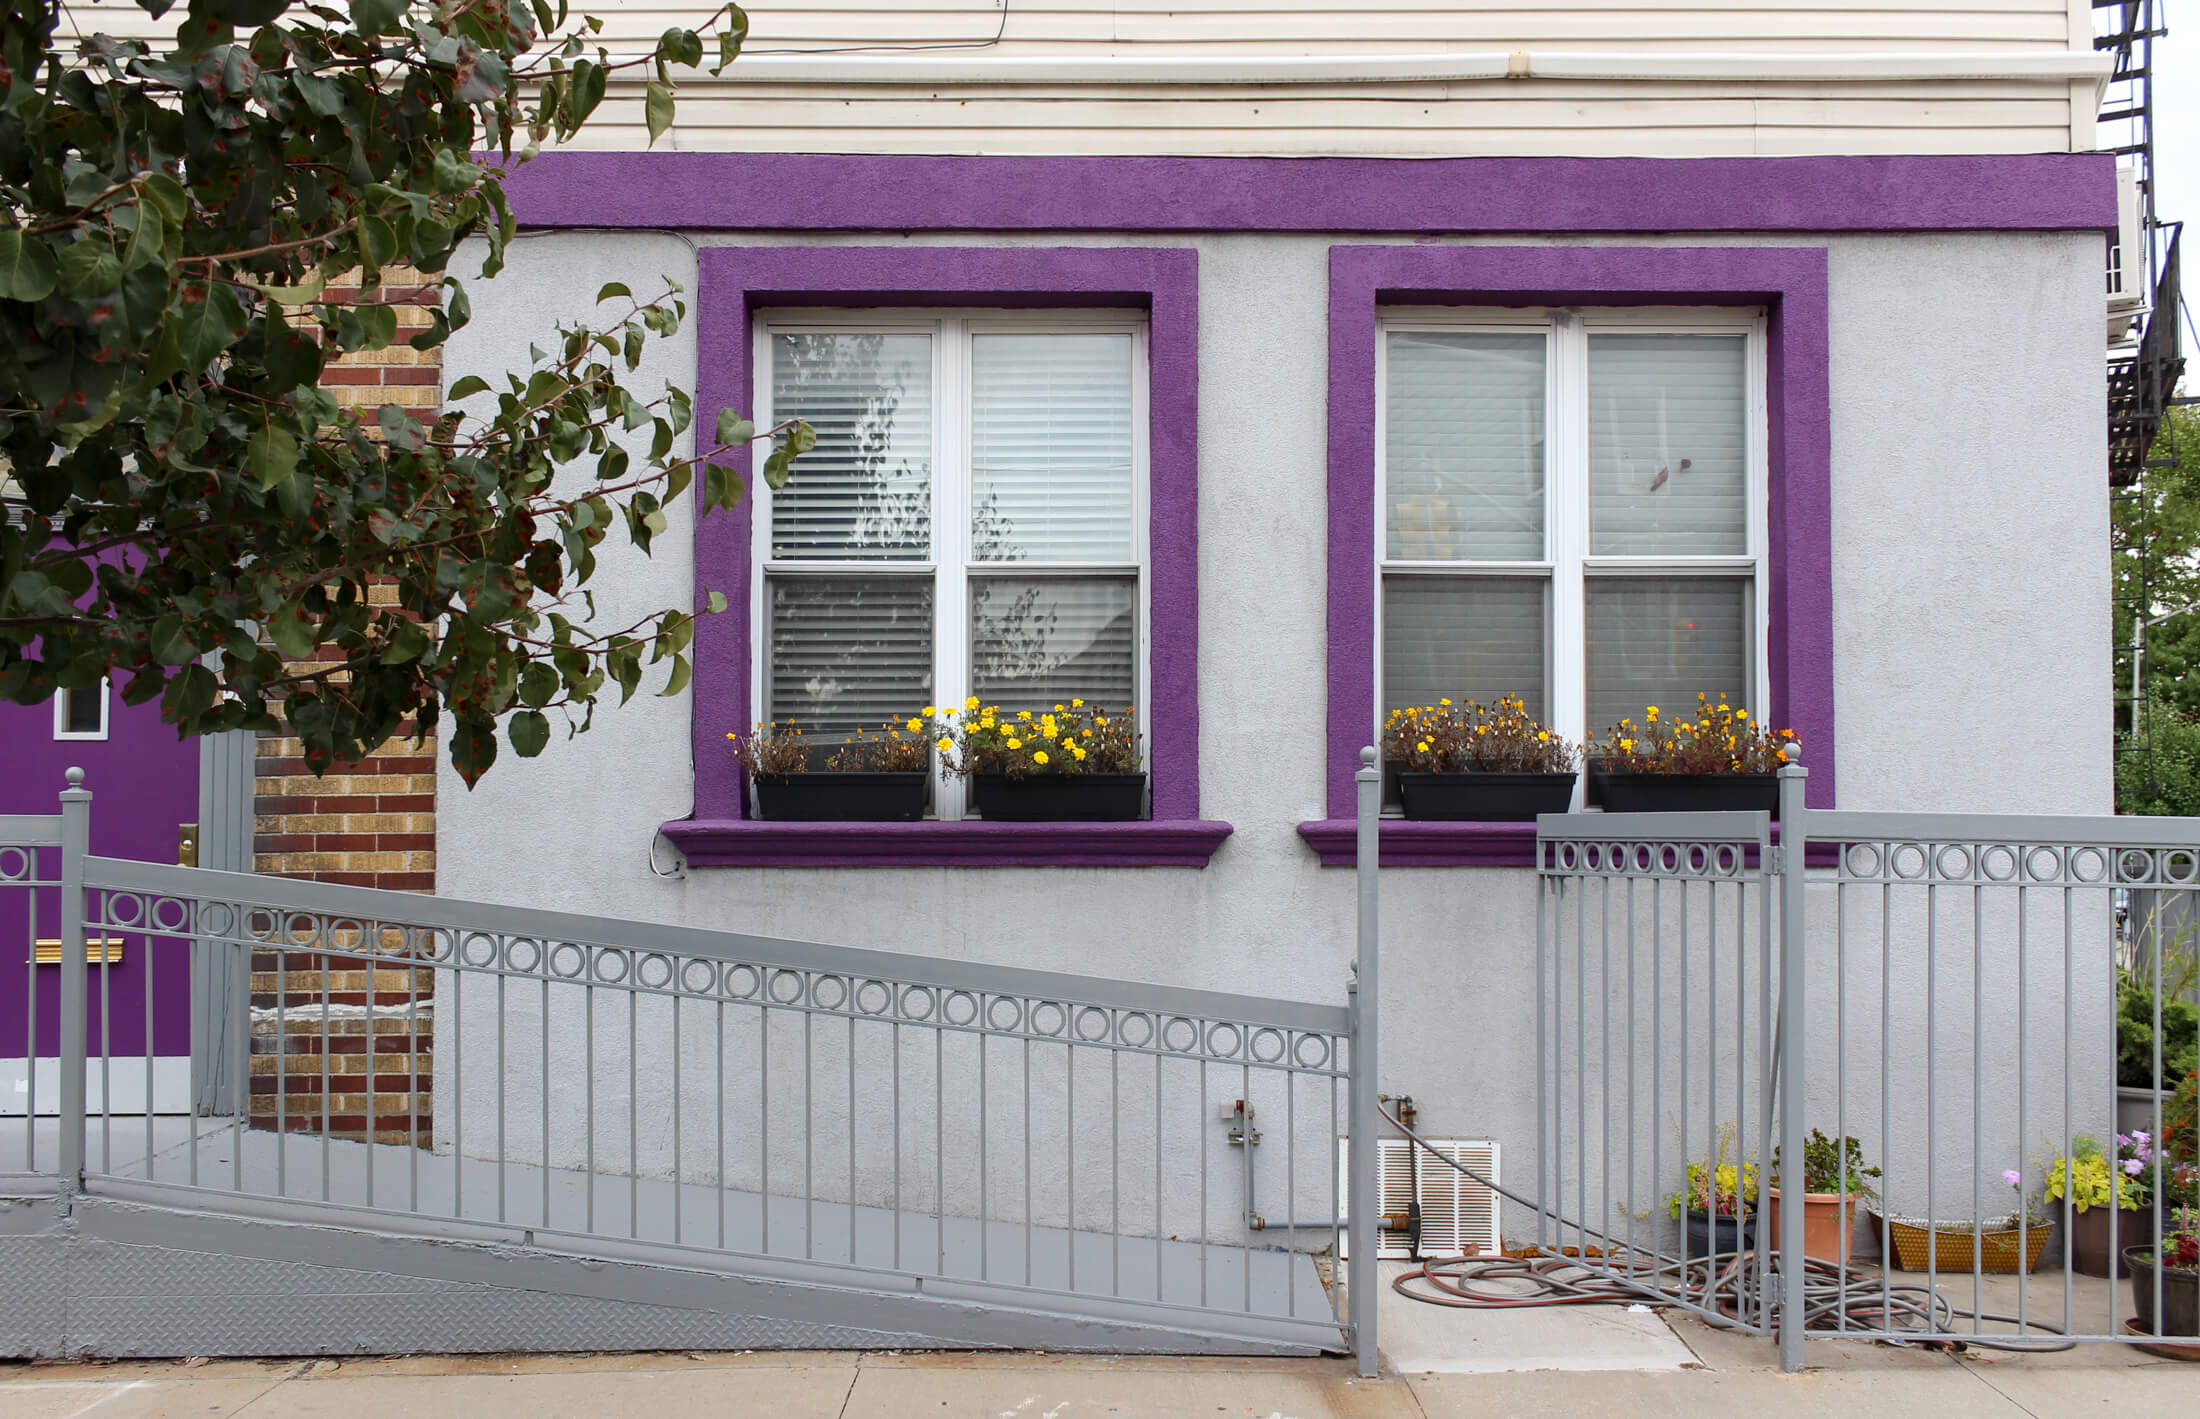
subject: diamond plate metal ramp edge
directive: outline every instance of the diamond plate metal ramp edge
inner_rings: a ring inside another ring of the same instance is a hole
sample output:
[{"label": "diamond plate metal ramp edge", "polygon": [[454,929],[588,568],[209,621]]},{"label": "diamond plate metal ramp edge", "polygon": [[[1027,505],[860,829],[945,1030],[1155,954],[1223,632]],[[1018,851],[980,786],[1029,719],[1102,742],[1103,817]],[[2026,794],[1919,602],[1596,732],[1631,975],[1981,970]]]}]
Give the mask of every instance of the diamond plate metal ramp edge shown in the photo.
[{"label": "diamond plate metal ramp edge", "polygon": [[1077,1316],[919,1292],[890,1294],[683,1266],[570,1255],[524,1246],[391,1232],[87,1195],[68,1206],[45,1200],[46,1228],[0,1239],[0,1354],[131,1356],[696,1349],[1027,1349],[1162,1353],[1311,1354],[1314,1345],[1201,1334],[1135,1318]]}]

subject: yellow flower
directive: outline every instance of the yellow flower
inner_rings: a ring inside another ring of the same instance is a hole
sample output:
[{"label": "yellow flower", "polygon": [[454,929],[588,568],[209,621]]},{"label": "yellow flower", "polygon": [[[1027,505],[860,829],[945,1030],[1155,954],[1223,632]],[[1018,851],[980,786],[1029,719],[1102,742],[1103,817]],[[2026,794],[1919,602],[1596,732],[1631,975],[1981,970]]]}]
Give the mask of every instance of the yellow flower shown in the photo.
[{"label": "yellow flower", "polygon": [[1083,707],[1085,702],[1080,698],[1073,698],[1071,704],[1073,708],[1079,708]]},{"label": "yellow flower", "polygon": [[1096,716],[1096,722],[1099,726],[1106,727],[1108,723],[1106,716]]},{"label": "yellow flower", "polygon": [[1031,712],[1027,710],[1023,710],[1018,712],[1017,718],[1022,721],[1030,721],[1032,717]]},{"label": "yellow flower", "polygon": [[1085,760],[1087,756],[1087,752],[1081,748],[1077,748],[1073,750],[1075,759],[1081,762]]},{"label": "yellow flower", "polygon": [[1059,741],[1062,747],[1072,749],[1076,747],[1073,739],[1065,735]]},{"label": "yellow flower", "polygon": [[1007,747],[1012,750],[1017,750],[1022,748],[1022,740],[1012,737],[1007,740]]},{"label": "yellow flower", "polygon": [[1060,703],[1056,703],[1052,708],[1057,712],[1064,710],[1065,706]]},{"label": "yellow flower", "polygon": [[992,729],[996,727],[996,718],[990,715],[981,718],[980,723],[980,727],[986,729]]},{"label": "yellow flower", "polygon": [[732,732],[728,732],[725,737],[729,740],[737,740],[738,737],[736,733]]},{"label": "yellow flower", "polygon": [[965,702],[964,708],[967,710],[976,710],[980,708],[981,702],[979,697],[971,696]]},{"label": "yellow flower", "polygon": [[938,712],[936,706],[928,705],[922,709],[922,715],[927,718],[934,717]]},{"label": "yellow flower", "polygon": [[1448,707],[1452,705],[1452,700],[1448,698],[1442,698],[1439,702],[1440,706]]},{"label": "yellow flower", "polygon": [[1049,755],[1043,750],[1034,752],[1033,759],[1036,764],[1043,765],[1049,762]]},{"label": "yellow flower", "polygon": [[1539,742],[1548,742],[1550,738],[1548,731],[1540,731],[1537,737]]},{"label": "yellow flower", "polygon": [[948,737],[942,736],[936,743],[938,749],[943,755],[952,751],[952,741]]},{"label": "yellow flower", "polygon": [[1430,746],[1427,741],[1421,741],[1416,744],[1416,750],[1419,752],[1429,752]]},{"label": "yellow flower", "polygon": [[912,731],[921,732],[924,727],[924,721],[919,718],[911,718],[907,723],[907,728]]},{"label": "yellow flower", "polygon": [[1088,738],[1093,737],[1093,730],[1089,729],[1082,730],[1082,736]]},{"label": "yellow flower", "polygon": [[1654,721],[1658,718],[1659,710],[1657,706],[1652,705],[1647,707],[1646,714],[1649,719]]}]

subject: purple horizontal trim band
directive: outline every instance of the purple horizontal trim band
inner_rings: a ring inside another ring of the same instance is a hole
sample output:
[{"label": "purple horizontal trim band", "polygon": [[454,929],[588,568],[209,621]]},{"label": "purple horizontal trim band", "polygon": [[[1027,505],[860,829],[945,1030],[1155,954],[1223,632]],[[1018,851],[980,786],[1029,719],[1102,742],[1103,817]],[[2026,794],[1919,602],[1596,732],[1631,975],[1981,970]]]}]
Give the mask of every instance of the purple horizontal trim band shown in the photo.
[{"label": "purple horizontal trim band", "polygon": [[822,867],[1204,867],[1232,830],[1230,823],[1202,820],[1103,822],[991,823],[980,821],[892,823],[767,821],[716,819],[669,822],[662,827],[692,866]]},{"label": "purple horizontal trim band", "polygon": [[[1442,822],[1397,820],[1384,820],[1378,827],[1382,867],[1443,867],[1466,866],[1531,867],[1535,866],[1536,825],[1531,822]],[[1357,825],[1352,819],[1328,819],[1300,823],[1297,832],[1317,852],[1322,865],[1350,867],[1357,865]]]},{"label": "purple horizontal trim band", "polygon": [[1255,230],[1352,233],[1773,232],[2008,230],[2116,230],[2115,159],[2105,154],[1648,158],[1462,158],[1450,159],[922,156],[623,152],[548,154],[512,171],[506,192],[522,225],[877,232],[909,230],[1172,232]]},{"label": "purple horizontal trim band", "polygon": [[[1382,867],[1536,867],[1536,825],[1516,822],[1413,821],[1387,818],[1378,827]],[[1298,831],[1326,867],[1352,867],[1357,865],[1357,825],[1351,819],[1327,819],[1300,823]],[[1809,843],[1805,853],[1807,867],[1832,867],[1838,864],[1838,845],[1820,840]],[[1780,824],[1771,825],[1775,842],[1780,839]],[[1749,852],[1754,866],[1755,848]]]}]

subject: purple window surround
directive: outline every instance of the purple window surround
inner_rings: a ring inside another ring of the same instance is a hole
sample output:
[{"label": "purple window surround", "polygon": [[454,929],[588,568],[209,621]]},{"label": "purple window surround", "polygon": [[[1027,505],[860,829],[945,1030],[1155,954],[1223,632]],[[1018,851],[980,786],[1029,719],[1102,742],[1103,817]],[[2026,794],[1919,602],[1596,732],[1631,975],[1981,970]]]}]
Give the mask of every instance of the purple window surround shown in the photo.
[{"label": "purple window surround", "polygon": [[[1768,489],[1766,571],[1771,723],[1794,727],[1805,748],[1811,806],[1832,808],[1835,786],[1831,570],[1827,254],[1822,247],[1680,248],[1339,245],[1331,249],[1330,332],[1327,818],[1299,826],[1325,866],[1354,863],[1354,774],[1375,717],[1375,347],[1378,309],[1385,305],[1762,305],[1768,309]],[[1384,866],[1533,865],[1534,824],[1391,822],[1380,827]]]},{"label": "purple window surround", "polygon": [[513,170],[507,189],[514,211],[528,225],[886,233],[914,230],[1110,232],[1568,233],[2087,230],[2113,234],[2117,223],[2113,156],[2101,154],[1838,156],[1778,158],[1471,158],[1441,159],[924,156],[695,153],[553,153]]},{"label": "purple window surround", "polygon": [[[1197,253],[1187,248],[708,247],[699,254],[697,427],[711,429],[721,408],[751,409],[754,398],[752,317],[767,306],[936,306],[1137,308],[1149,313],[1151,694],[1142,714],[1152,786],[1152,821],[1128,823],[791,823],[748,820],[746,792],[724,734],[751,724],[753,503],[701,520],[696,536],[698,605],[713,588],[727,595],[727,613],[700,619],[694,645],[693,737],[695,816],[662,827],[695,866],[1204,866],[1230,832],[1230,824],[1199,819],[1197,671]],[[751,469],[746,451],[736,459],[745,478]]]}]

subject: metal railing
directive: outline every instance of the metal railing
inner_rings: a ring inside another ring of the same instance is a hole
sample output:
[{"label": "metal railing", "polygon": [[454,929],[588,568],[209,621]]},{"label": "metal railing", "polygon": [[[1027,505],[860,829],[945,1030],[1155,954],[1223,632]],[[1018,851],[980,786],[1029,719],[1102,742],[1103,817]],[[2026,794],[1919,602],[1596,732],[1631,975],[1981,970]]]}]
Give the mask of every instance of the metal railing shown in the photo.
[{"label": "metal railing", "polygon": [[[1371,1153],[1372,1036],[1354,1037],[1372,1007],[1374,968],[1366,955],[1353,1006],[1317,1005],[91,856],[85,850],[91,795],[72,787],[56,819],[0,819],[0,845],[33,840],[57,870],[33,879],[33,848],[0,846],[0,873],[57,912],[64,943],[57,986],[29,1014],[59,1044],[58,1109],[25,1122],[23,1172],[49,1172],[60,1188],[285,1215],[339,1213],[357,1225],[689,1265],[1051,1315],[1125,1320],[1225,1342],[1358,1350],[1372,1373],[1374,1325],[1340,1318],[1335,1281],[1315,1254],[1341,1255],[1340,1137]],[[193,1090],[182,1114],[86,1084],[137,1053],[150,1080],[162,1001],[208,953],[228,953],[253,992],[193,1020],[222,1043],[199,1067],[234,1087]],[[1225,1120],[1233,1106],[1260,1119],[1265,1141],[1242,1158],[1287,1217],[1332,1220],[1277,1233],[1249,1228]],[[377,1115],[377,1077],[414,1097],[432,1089],[433,1123]],[[1372,1205],[1353,1256],[1351,1298],[1375,1295]],[[367,1056],[357,1100],[332,1098],[331,1057]],[[81,941],[121,938],[126,966],[86,961]]]},{"label": "metal railing", "polygon": [[[2118,893],[2200,887],[2200,819],[1852,812],[1806,808],[1803,767],[1781,771],[1779,825],[1764,814],[1547,816],[1538,823],[1542,1242],[1581,1249],[1585,1263],[1725,1324],[1779,1336],[1783,1365],[1800,1366],[1805,1334],[2025,1348],[2093,1341],[2164,1339],[2164,1272],[2152,1267],[2140,1283],[2075,1273],[2092,1230],[2111,1269],[2126,1246],[2152,1246],[2173,1172],[2160,1150],[2163,1096],[2146,1090],[2143,1125],[2119,1124],[2119,996],[2152,1013],[2152,1057],[2120,1062],[2166,1088],[2161,1015],[2192,983],[2167,973],[2163,949],[2120,958],[2114,916]],[[1779,1166],[1805,1155],[1806,1129],[1857,1140],[1874,1175],[1834,1189],[1832,1237],[1806,1249],[1803,1206],[1781,1205]],[[2065,1160],[2099,1148],[2124,1204],[2078,1212],[2045,1193]],[[1689,1166],[1710,1163],[1709,1182],[1692,1188]]]}]

